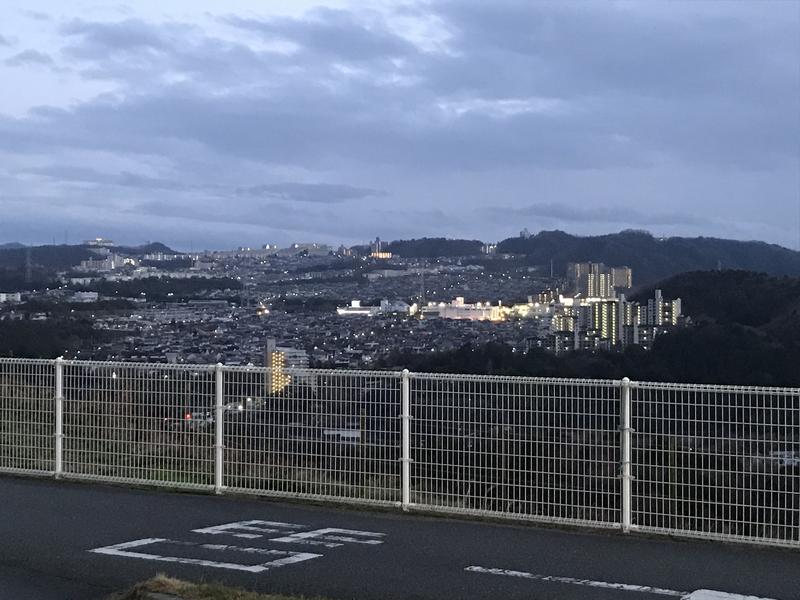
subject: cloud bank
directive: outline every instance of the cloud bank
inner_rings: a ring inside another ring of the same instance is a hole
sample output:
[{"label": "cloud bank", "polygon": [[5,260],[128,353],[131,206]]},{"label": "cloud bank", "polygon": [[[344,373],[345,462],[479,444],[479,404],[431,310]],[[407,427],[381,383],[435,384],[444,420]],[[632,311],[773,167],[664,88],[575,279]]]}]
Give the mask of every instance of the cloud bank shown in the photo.
[{"label": "cloud bank", "polygon": [[[0,240],[14,240],[24,222],[32,242],[59,235],[64,221],[80,236],[100,235],[110,227],[131,243],[156,236],[146,231],[167,215],[178,224],[164,241],[179,245],[203,236],[222,244],[287,243],[302,238],[353,242],[375,237],[445,235],[498,239],[527,228],[560,227],[579,233],[602,233],[610,227],[648,227],[660,234],[711,235],[761,239],[796,246],[800,190],[800,16],[790,2],[733,3],[606,3],[435,1],[392,6],[313,7],[298,15],[267,13],[254,1],[252,10],[168,19],[134,11],[102,19],[68,14],[39,0],[34,12],[52,19],[26,17],[46,42],[34,48],[21,30],[21,51],[0,50],[3,69],[44,89],[54,81],[68,82],[76,100],[53,95],[16,115],[0,106],[0,195],[8,218],[0,226]],[[268,212],[286,214],[284,221],[258,218]],[[113,225],[121,213],[130,226]]]}]

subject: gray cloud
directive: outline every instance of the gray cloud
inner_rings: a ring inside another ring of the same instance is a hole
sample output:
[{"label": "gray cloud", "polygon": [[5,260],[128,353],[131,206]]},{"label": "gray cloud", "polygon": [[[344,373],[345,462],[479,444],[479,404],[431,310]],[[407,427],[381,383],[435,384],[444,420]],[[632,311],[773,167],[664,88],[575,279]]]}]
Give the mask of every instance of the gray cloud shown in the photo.
[{"label": "gray cloud", "polygon": [[240,186],[230,186],[220,183],[208,184],[197,182],[190,184],[166,178],[156,177],[125,171],[115,173],[99,171],[93,168],[64,165],[53,165],[22,170],[22,174],[32,174],[59,181],[100,186],[116,186],[146,190],[156,190],[194,192],[205,192],[222,196],[264,198],[275,200],[315,203],[339,203],[349,200],[386,196],[386,191],[343,184],[319,183],[284,182],[267,184],[263,183]]},{"label": "gray cloud", "polygon": [[52,17],[45,13],[39,11],[31,10],[23,10],[23,14],[33,20],[45,22],[52,21]]},{"label": "gray cloud", "polygon": [[[792,208],[798,193],[800,66],[799,16],[784,3],[734,4],[670,3],[670,11],[655,3],[611,4],[511,1],[446,1],[410,4],[397,13],[318,9],[296,18],[222,15],[211,26],[130,18],[116,22],[73,20],[60,25],[61,57],[93,84],[106,81],[113,92],[64,108],[38,107],[22,118],[0,117],[0,147],[42,178],[50,193],[67,195],[71,183],[106,188],[134,203],[136,190],[152,192],[163,206],[194,201],[196,211],[228,197],[233,214],[241,204],[244,223],[260,204],[337,203],[346,220],[357,214],[344,201],[372,199],[371,217],[358,216],[360,226],[381,225],[393,201],[414,212],[434,206],[453,217],[454,234],[481,237],[484,225],[515,228],[513,218],[543,218],[588,227],[598,223],[691,228],[710,233],[721,231],[718,215],[785,240],[794,239]],[[84,167],[41,167],[43,155],[118,156],[124,168],[101,173],[89,159]],[[442,38],[419,46],[396,22],[401,17],[439,25]],[[540,180],[548,180],[548,203],[529,204]],[[404,237],[418,234],[419,220],[399,218]],[[484,206],[508,206],[503,219],[488,218]],[[768,197],[773,212],[758,211],[760,199]],[[351,181],[361,185],[301,183],[308,181]],[[334,232],[334,219],[322,219],[318,227]],[[297,211],[298,227],[310,221],[307,212]],[[577,179],[603,187],[575,186]],[[209,173],[219,173],[219,181],[209,182]]]},{"label": "gray cloud", "polygon": [[[95,58],[103,55],[108,56],[108,52],[166,51],[170,51],[170,46],[166,29],[174,29],[174,25],[155,27],[143,21],[136,19],[127,19],[122,21],[110,23],[106,22],[99,23],[86,21],[81,19],[75,19],[61,26],[59,31],[68,37],[73,36],[80,38],[80,42],[66,47],[66,52],[78,58]],[[172,42],[177,42],[177,36]],[[190,29],[186,27],[177,29]]]},{"label": "gray cloud", "polygon": [[316,53],[328,59],[354,61],[372,60],[377,58],[410,57],[418,54],[416,47],[411,43],[393,32],[383,20],[373,15],[373,19],[365,19],[363,13],[325,8],[316,8],[300,18],[277,18],[261,20],[229,16],[223,20],[230,25],[257,33],[267,40],[285,40],[296,44],[306,51]]},{"label": "gray cloud", "polygon": [[52,179],[68,182],[83,183],[101,185],[110,185],[149,189],[158,189],[171,190],[186,189],[185,185],[165,179],[151,177],[126,171],[115,173],[102,172],[92,168],[61,165],[28,169],[23,172],[42,176]]},{"label": "gray cloud", "polygon": [[[538,3],[461,3],[433,5],[452,32],[451,54],[421,53],[377,19],[363,23],[355,12],[319,10],[302,19],[224,19],[236,27],[298,44],[302,52],[287,56],[254,51],[246,46],[205,36],[195,27],[172,23],[153,25],[133,18],[115,23],[71,22],[61,28],[72,42],[64,51],[90,63],[84,71],[88,76],[120,79],[154,91],[148,96],[130,95],[110,107],[102,103],[86,104],[70,115],[60,115],[72,127],[101,119],[122,130],[131,122],[205,144],[213,150],[261,160],[278,160],[277,153],[304,167],[335,166],[328,159],[472,169],[514,164],[540,168],[602,168],[615,165],[645,166],[662,157],[750,168],[769,168],[776,160],[797,159],[796,128],[785,125],[798,122],[793,102],[800,92],[800,81],[787,58],[794,49],[769,42],[770,29],[727,17],[704,18],[688,27],[679,19],[665,19],[634,13]],[[545,100],[561,104],[563,112],[519,110],[503,120],[493,118],[499,108]],[[351,62],[364,76],[350,76],[337,71],[338,61]],[[418,78],[410,85],[380,85],[381,78]],[[255,79],[270,85],[240,89],[241,82]],[[182,85],[158,85],[162,77],[182,78]],[[390,58],[410,59],[411,66],[394,66]],[[208,86],[221,86],[225,93],[208,96]],[[450,111],[446,107],[471,105],[475,110]],[[367,68],[363,63],[380,59],[380,64]]]},{"label": "gray cloud", "polygon": [[517,223],[519,218],[541,218],[550,219],[566,223],[597,223],[623,225],[648,226],[685,226],[696,227],[713,225],[713,219],[684,213],[666,213],[660,212],[644,213],[638,209],[618,206],[584,206],[572,204],[537,203],[521,207],[500,207],[485,211],[486,215],[499,220],[511,223]]},{"label": "gray cloud", "polygon": [[385,191],[339,184],[313,184],[285,182],[274,184],[264,184],[240,188],[236,190],[237,194],[314,203],[337,203],[353,199],[360,199],[386,195]]},{"label": "gray cloud", "polygon": [[[326,239],[340,241],[344,239],[363,240],[374,236],[376,231],[387,237],[400,238],[411,227],[426,227],[419,223],[433,223],[433,228],[429,224],[422,234],[440,231],[445,224],[453,225],[453,218],[437,210],[429,210],[412,213],[389,208],[377,208],[369,213],[353,213],[344,218],[344,214],[337,208],[312,209],[293,203],[269,202],[238,202],[221,210],[216,206],[201,206],[185,203],[146,202],[136,206],[130,212],[151,217],[179,219],[195,230],[213,224],[254,227],[260,228],[264,239],[278,239],[289,240],[300,236],[322,237]],[[331,230],[331,223],[335,223],[335,230]],[[381,225],[375,225],[376,216]]]},{"label": "gray cloud", "polygon": [[54,64],[52,57],[46,54],[33,49],[27,49],[16,54],[6,59],[4,62],[7,66],[13,67],[17,67],[29,65],[37,65],[50,66]]},{"label": "gray cloud", "polygon": [[11,46],[11,43],[9,39],[4,36],[0,34],[0,46]]}]

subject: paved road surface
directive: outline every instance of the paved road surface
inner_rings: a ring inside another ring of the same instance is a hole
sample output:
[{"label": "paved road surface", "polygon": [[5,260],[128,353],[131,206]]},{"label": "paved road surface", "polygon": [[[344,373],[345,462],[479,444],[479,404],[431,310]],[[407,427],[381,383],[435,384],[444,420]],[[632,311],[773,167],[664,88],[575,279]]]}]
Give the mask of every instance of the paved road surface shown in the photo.
[{"label": "paved road surface", "polygon": [[321,595],[337,599],[390,600],[524,599],[529,600],[669,600],[703,588],[782,600],[800,600],[800,552],[731,545],[516,526],[287,504],[264,500],[168,493],[51,481],[0,477],[0,600],[95,600],[160,572],[192,580],[219,581],[261,591]]}]

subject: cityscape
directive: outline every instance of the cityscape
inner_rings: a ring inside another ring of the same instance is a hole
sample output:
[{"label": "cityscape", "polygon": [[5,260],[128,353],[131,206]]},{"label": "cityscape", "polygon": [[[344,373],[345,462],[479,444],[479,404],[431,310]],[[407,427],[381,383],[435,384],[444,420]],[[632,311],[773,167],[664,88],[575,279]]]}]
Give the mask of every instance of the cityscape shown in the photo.
[{"label": "cityscape", "polygon": [[[97,238],[82,244],[92,256],[55,275],[56,287],[33,290],[0,292],[0,321],[28,320],[48,321],[62,304],[74,311],[96,306],[92,327],[109,337],[103,343],[64,350],[65,357],[95,360],[242,365],[270,365],[269,352],[283,354],[286,367],[324,367],[369,368],[387,359],[393,350],[421,353],[454,350],[469,343],[500,342],[521,353],[535,346],[556,354],[574,351],[621,350],[632,345],[650,349],[656,337],[688,323],[679,298],[665,299],[659,289],[642,302],[628,300],[635,275],[630,267],[591,263],[568,263],[563,273],[508,265],[510,256],[496,253],[496,248],[484,247],[480,256],[420,258],[407,259],[385,250],[378,238],[368,250],[301,243],[283,249],[272,246],[192,254],[170,252],[142,253],[117,251],[112,240]],[[143,290],[155,279],[161,288],[154,299]],[[180,290],[186,281],[194,282],[193,291],[188,296]]]}]

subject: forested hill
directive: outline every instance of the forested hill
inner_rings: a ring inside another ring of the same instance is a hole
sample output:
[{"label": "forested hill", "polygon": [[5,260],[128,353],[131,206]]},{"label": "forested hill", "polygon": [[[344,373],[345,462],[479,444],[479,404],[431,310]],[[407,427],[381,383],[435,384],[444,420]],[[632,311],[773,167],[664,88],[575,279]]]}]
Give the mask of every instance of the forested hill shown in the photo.
[{"label": "forested hill", "polygon": [[[97,256],[88,245],[50,245],[25,247],[14,243],[7,246],[0,246],[0,268],[19,268],[25,266],[29,256],[32,266],[48,269],[64,269],[76,266],[82,261]],[[135,247],[118,246],[110,248],[111,251],[127,255],[140,256],[146,254],[158,253],[175,254],[174,250],[159,242],[155,242]]]},{"label": "forested hill", "polygon": [[589,237],[574,236],[561,231],[544,231],[529,238],[509,238],[499,243],[497,252],[527,255],[532,264],[549,266],[551,259],[557,271],[563,272],[568,262],[602,262],[612,266],[626,265],[632,267],[635,285],[650,284],[682,272],[718,269],[740,269],[778,275],[800,276],[800,253],[777,245],[754,241],[741,241],[702,237],[696,238],[675,237],[660,239],[641,231],[624,231],[620,233]]},{"label": "forested hill", "polygon": [[[684,313],[697,317],[708,318],[720,323],[737,323],[750,326],[761,326],[797,307],[800,302],[800,278],[790,277],[772,277],[766,274],[740,270],[690,272],[676,275],[653,286],[662,289],[665,297],[670,298],[680,297],[683,302]],[[631,298],[641,302],[652,296],[652,287]]]},{"label": "forested hill", "polygon": [[[763,273],[727,270],[684,273],[668,279],[657,284],[667,298],[681,297],[684,314],[691,315],[695,322],[707,321],[724,326],[736,325],[756,329],[760,334],[780,340],[782,344],[800,347],[800,277],[772,277]],[[651,296],[653,290],[648,290],[633,298],[642,301]]]},{"label": "forested hill", "polygon": [[0,268],[19,268],[24,267],[29,256],[32,265],[52,269],[65,269],[77,265],[83,260],[87,260],[93,256],[88,247],[75,245],[50,245],[46,246],[35,246],[27,248],[14,248],[0,249]]},{"label": "forested hill", "polygon": [[435,238],[421,238],[408,240],[398,240],[388,243],[386,249],[393,254],[408,258],[431,258],[440,257],[472,256],[480,254],[483,243],[478,240]]},{"label": "forested hill", "polygon": [[130,255],[139,256],[147,254],[155,254],[159,253],[168,254],[181,254],[162,243],[158,242],[150,242],[139,246],[115,246],[110,249],[113,251],[125,255]]}]

